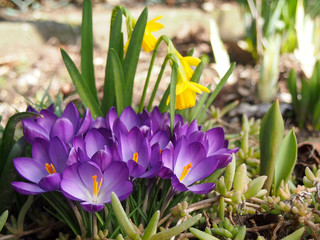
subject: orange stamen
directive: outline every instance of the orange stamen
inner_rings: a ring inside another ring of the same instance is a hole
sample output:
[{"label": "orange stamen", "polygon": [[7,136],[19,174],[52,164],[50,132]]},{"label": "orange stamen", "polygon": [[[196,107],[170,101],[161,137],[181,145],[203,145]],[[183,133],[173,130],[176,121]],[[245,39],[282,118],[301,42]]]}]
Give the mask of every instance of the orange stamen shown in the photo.
[{"label": "orange stamen", "polygon": [[179,181],[181,181],[186,177],[190,170],[192,166],[192,165],[190,162],[189,164],[185,166],[179,179]]},{"label": "orange stamen", "polygon": [[133,160],[136,162],[138,162],[138,153],[136,151],[133,155]]},{"label": "orange stamen", "polygon": [[97,175],[93,175],[95,176],[92,176],[93,182],[94,180],[93,187],[93,194],[97,196],[100,190],[103,179],[102,177],[99,184],[99,185],[98,187],[98,182],[96,181],[97,177]]},{"label": "orange stamen", "polygon": [[50,165],[47,163],[46,162],[45,166],[48,173],[51,174],[56,173],[56,171],[52,163]]}]

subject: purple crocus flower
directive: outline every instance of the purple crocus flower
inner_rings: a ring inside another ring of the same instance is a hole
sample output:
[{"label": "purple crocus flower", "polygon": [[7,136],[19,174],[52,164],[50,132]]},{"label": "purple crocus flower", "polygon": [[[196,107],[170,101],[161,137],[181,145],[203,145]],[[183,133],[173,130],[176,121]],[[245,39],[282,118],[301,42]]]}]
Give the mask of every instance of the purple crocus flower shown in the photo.
[{"label": "purple crocus flower", "polygon": [[190,191],[197,194],[204,194],[208,193],[214,189],[215,185],[214,183],[208,183],[198,184],[194,185],[194,183],[207,177],[214,172],[217,168],[219,164],[220,159],[216,156],[211,156],[207,157],[207,152],[204,146],[199,142],[193,142],[189,143],[186,136],[182,136],[177,142],[174,148],[173,147],[164,149],[162,153],[162,159],[164,166],[160,173],[166,173],[167,177],[171,172],[171,181],[173,186],[176,191]]},{"label": "purple crocus flower", "polygon": [[127,163],[129,169],[129,173],[131,177],[136,178],[146,178],[155,176],[157,174],[157,170],[161,168],[161,163],[159,158],[160,152],[159,144],[155,144],[151,149],[150,144],[147,138],[143,135],[142,131],[138,127],[134,127],[128,132],[119,132],[119,138],[115,148],[113,148],[113,155],[116,160],[120,160]]},{"label": "purple crocus flower", "polygon": [[81,205],[87,212],[95,212],[103,209],[105,203],[109,203],[111,200],[111,192],[115,192],[121,201],[125,199],[132,193],[132,184],[129,180],[129,172],[125,163],[119,161],[110,163],[102,173],[101,169],[94,162],[88,161],[86,162],[73,164],[66,168],[63,174],[61,185],[61,191],[69,199],[77,201],[81,201]]},{"label": "purple crocus flower", "polygon": [[89,108],[82,119],[79,118],[79,114],[77,108],[73,103],[69,103],[66,107],[61,117],[59,119],[52,110],[41,110],[40,113],[42,117],[38,117],[22,120],[24,136],[29,143],[33,144],[36,138],[40,138],[44,139],[49,140],[55,137],[59,137],[63,141],[66,143],[70,143],[74,136],[78,135],[83,134],[89,129],[92,120]]},{"label": "purple crocus flower", "polygon": [[68,155],[68,151],[66,145],[57,137],[55,137],[49,142],[46,140],[39,138],[35,140],[33,146],[32,150],[32,154],[33,158],[24,157],[16,158],[13,162],[16,169],[19,174],[24,178],[33,183],[19,182],[12,182],[13,188],[20,193],[28,195],[33,195],[49,191],[54,191],[60,189],[61,175],[66,165]]}]

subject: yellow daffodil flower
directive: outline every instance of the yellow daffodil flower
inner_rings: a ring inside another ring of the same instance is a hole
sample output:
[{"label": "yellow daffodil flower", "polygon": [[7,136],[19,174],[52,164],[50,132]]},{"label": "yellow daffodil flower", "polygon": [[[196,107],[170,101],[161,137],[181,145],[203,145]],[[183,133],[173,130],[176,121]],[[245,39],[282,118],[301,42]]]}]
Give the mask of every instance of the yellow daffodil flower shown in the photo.
[{"label": "yellow daffodil flower", "polygon": [[[194,82],[190,82],[188,78],[186,76],[185,69],[180,67],[178,69],[177,75],[176,94],[175,105],[175,109],[179,109],[180,110],[192,107],[195,105],[196,101],[196,93],[200,94],[203,92],[209,92],[209,90],[205,87],[199,84]],[[170,94],[169,96],[166,103],[168,105],[170,101]],[[193,75],[193,71],[191,69],[192,73]]]},{"label": "yellow daffodil flower", "polygon": [[[148,22],[147,22],[144,34],[142,43],[142,47],[145,52],[148,52],[153,51],[157,42],[157,40],[152,34],[152,32],[154,32],[158,31],[164,27],[161,23],[155,22],[161,18],[163,17],[161,16],[159,16],[155,18]],[[130,38],[129,38],[124,48],[124,49],[126,53],[130,40]]]}]

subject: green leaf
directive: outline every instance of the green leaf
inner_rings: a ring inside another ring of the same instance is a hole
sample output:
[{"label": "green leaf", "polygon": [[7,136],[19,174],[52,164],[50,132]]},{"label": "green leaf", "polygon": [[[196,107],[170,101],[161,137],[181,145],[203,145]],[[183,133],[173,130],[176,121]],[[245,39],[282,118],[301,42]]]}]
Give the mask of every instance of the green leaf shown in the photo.
[{"label": "green leaf", "polygon": [[74,84],[82,102],[84,106],[89,108],[93,117],[95,118],[99,116],[102,116],[103,114],[97,101],[90,91],[88,91],[89,88],[87,84],[84,80],[76,66],[67,53],[62,49],[61,50],[62,57],[70,76]]},{"label": "green leaf", "polygon": [[160,215],[160,211],[158,210],[157,210],[152,217],[147,227],[144,232],[144,234],[142,238],[142,240],[149,240],[151,236],[155,234],[157,229],[157,225],[159,220]]},{"label": "green leaf", "polygon": [[170,84],[170,124],[171,134],[173,134],[174,123],[175,113],[175,107],[176,89],[176,85],[178,69],[178,66],[176,62],[173,62],[172,69]]},{"label": "green leaf", "polygon": [[260,175],[265,175],[268,177],[266,181],[264,186],[267,191],[270,192],[272,183],[273,181],[276,162],[277,157],[283,137],[284,127],[283,119],[281,114],[278,100],[276,100],[267,112],[263,118],[261,124],[259,140],[260,138]]},{"label": "green leaf", "polygon": [[289,74],[289,77],[287,79],[287,84],[289,91],[291,95],[292,101],[293,106],[297,114],[299,111],[298,107],[299,105],[298,99],[297,82],[297,76],[294,70],[292,69]]},{"label": "green leaf", "polygon": [[[104,84],[103,97],[101,105],[101,108],[104,115],[106,115],[106,114],[110,108],[114,105],[115,101],[114,80],[111,76],[110,72],[112,71],[110,59],[109,54],[108,55],[107,62],[106,64]],[[117,13],[111,26],[109,42],[109,50],[114,49],[120,59],[120,62],[122,62],[123,50],[123,36],[121,31],[122,23],[122,12],[120,8],[117,12]]]},{"label": "green leaf", "polygon": [[123,92],[124,80],[123,71],[121,65],[120,60],[117,54],[114,49],[110,49],[109,53],[108,53],[110,61],[110,78],[112,78],[114,82],[115,90],[114,88],[116,100],[116,106],[118,114],[120,114],[124,108],[124,97]]},{"label": "green leaf", "polygon": [[195,216],[174,227],[171,228],[158,233],[154,235],[149,239],[152,240],[166,240],[171,238],[172,237],[176,236],[182,232],[186,230],[196,223],[201,217],[201,214],[199,214]]},{"label": "green leaf", "polygon": [[0,151],[0,174],[2,174],[4,166],[6,163],[8,155],[14,143],[15,142],[14,137],[16,126],[17,123],[22,120],[28,118],[35,117],[39,117],[40,115],[36,113],[30,112],[22,112],[14,115],[10,117],[4,130],[3,135],[1,140]]},{"label": "green leaf", "polygon": [[205,232],[199,230],[195,228],[191,228],[189,229],[191,233],[199,239],[202,240],[219,240],[219,239]]},{"label": "green leaf", "polygon": [[194,82],[199,83],[200,78],[203,70],[203,64],[204,63],[200,62],[197,67],[196,67],[192,76],[190,80],[190,82]]},{"label": "green leaf", "polygon": [[132,102],[134,80],[140,53],[146,25],[147,22],[148,10],[149,9],[145,8],[138,20],[133,31],[127,51],[123,64],[123,68],[125,83],[125,106],[130,106]]},{"label": "green leaf", "polygon": [[276,192],[280,185],[282,179],[286,183],[290,177],[295,165],[297,157],[297,141],[293,129],[285,136],[285,137],[282,142],[280,148],[277,158],[276,162],[275,171],[275,185],[274,192]]},{"label": "green leaf", "polygon": [[9,211],[7,210],[3,212],[0,217],[0,233],[3,228],[7,220]]},{"label": "green leaf", "polygon": [[137,233],[130,222],[122,206],[120,201],[117,196],[113,191],[111,194],[111,201],[112,207],[116,216],[117,220],[118,220],[119,224],[124,231],[131,239],[135,239],[138,234]]},{"label": "green leaf", "polygon": [[286,237],[281,239],[282,240],[299,240],[303,234],[305,230],[305,227],[302,227],[300,228]]},{"label": "green leaf", "polygon": [[94,98],[98,102],[97,90],[96,89],[94,72],[93,57],[93,41],[92,18],[92,5],[91,0],[84,0],[83,3],[82,21],[81,32],[81,71],[83,78],[87,85],[89,90]]},{"label": "green leaf", "polygon": [[236,63],[232,63],[230,67],[226,73],[222,78],[218,84],[215,89],[211,94],[209,98],[201,112],[198,118],[202,118],[202,117],[205,113],[205,112],[208,108],[213,102],[217,95],[218,95],[222,88],[226,83],[228,79],[232,73],[236,65]]},{"label": "green leaf", "polygon": [[318,61],[317,61],[314,67],[313,73],[310,79],[309,84],[309,95],[310,99],[309,104],[309,109],[307,110],[311,111],[312,115],[316,110],[316,104],[317,102],[320,98],[319,94],[320,90],[320,62]]},{"label": "green leaf", "polygon": [[313,125],[314,129],[318,131],[319,129],[320,131],[320,98],[319,98],[315,106],[315,110],[313,116]]},{"label": "green leaf", "polygon": [[4,162],[2,163],[4,163],[0,177],[0,196],[6,196],[0,198],[0,211],[2,211],[6,209],[10,209],[10,208],[12,204],[12,199],[14,192],[12,187],[11,186],[11,182],[17,179],[17,173],[14,167],[13,163],[13,159],[22,156],[28,144],[28,143],[23,136],[16,142],[10,150],[11,150],[8,156]]},{"label": "green leaf", "polygon": [[21,231],[19,232],[23,232],[24,220],[27,212],[31,206],[33,201],[33,196],[28,196],[27,200],[20,210],[19,213],[17,221],[17,225],[19,230]]}]

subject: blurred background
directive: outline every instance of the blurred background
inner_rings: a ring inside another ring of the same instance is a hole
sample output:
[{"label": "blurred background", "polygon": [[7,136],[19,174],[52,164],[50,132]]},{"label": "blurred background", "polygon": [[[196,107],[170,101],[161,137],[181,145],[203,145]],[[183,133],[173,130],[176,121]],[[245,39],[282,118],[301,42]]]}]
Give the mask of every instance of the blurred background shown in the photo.
[{"label": "blurred background", "polygon": [[[319,58],[320,40],[320,1],[314,0],[273,1],[255,0],[201,0],[197,1],[181,0],[93,0],[94,61],[96,74],[96,83],[98,90],[102,91],[108,45],[110,18],[113,7],[120,4],[128,8],[136,18],[147,5],[149,9],[149,21],[157,16],[163,16],[160,22],[166,27],[154,35],[159,36],[164,34],[170,37],[178,50],[184,55],[194,48],[194,56],[201,58],[205,65],[201,81],[203,85],[216,85],[232,63],[236,61],[237,65],[227,84],[214,103],[215,107],[222,107],[235,101],[238,106],[228,113],[230,117],[246,115],[250,117],[262,117],[275,98],[280,100],[283,112],[287,112],[291,125],[302,121],[302,125],[316,130],[314,113],[311,120],[305,119],[300,120],[295,117],[301,113],[301,104],[295,104],[294,100],[300,101],[306,94],[300,94],[301,81],[308,83],[312,76],[316,62]],[[80,30],[82,9],[82,0],[0,0],[0,113],[2,117],[1,126],[4,126],[9,117],[18,111],[24,111],[28,104],[46,104],[51,102],[76,99],[75,89],[64,65],[60,53],[60,48],[64,48],[79,67],[80,63]],[[135,84],[136,103],[140,100],[143,84],[152,54],[141,52]],[[297,87],[295,93],[288,85],[289,73],[293,69],[292,77]],[[164,77],[163,84],[168,84],[170,73],[169,67]],[[159,71],[163,60],[161,58],[153,71]],[[318,80],[319,96],[311,100],[316,102],[320,97],[320,80]],[[164,58],[166,49],[164,45],[160,52]],[[158,91],[160,96],[166,85]],[[312,111],[316,109],[314,104]]]}]

